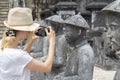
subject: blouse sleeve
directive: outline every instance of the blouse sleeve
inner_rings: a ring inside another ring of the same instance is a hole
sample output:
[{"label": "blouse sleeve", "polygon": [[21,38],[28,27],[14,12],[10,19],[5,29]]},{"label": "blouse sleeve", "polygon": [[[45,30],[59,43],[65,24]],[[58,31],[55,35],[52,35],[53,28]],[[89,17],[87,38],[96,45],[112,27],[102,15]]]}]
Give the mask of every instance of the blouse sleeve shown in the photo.
[{"label": "blouse sleeve", "polygon": [[16,59],[16,63],[19,65],[21,65],[26,66],[32,59],[32,58],[28,53],[24,53]]},{"label": "blouse sleeve", "polygon": [[0,50],[1,48],[1,44],[2,40],[0,40]]},{"label": "blouse sleeve", "polygon": [[18,75],[20,75],[24,72],[26,65],[33,59],[28,53],[24,53],[21,55],[16,57],[15,62],[14,68],[15,66],[16,68],[15,73],[16,71]]}]

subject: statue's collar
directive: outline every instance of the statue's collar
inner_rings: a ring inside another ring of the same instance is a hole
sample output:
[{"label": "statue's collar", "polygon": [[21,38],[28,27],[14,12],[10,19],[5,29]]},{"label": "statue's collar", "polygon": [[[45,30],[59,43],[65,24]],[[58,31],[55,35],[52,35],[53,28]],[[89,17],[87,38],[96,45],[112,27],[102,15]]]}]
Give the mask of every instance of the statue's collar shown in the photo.
[{"label": "statue's collar", "polygon": [[88,42],[89,41],[85,40],[79,42],[79,39],[76,43],[76,46],[75,47],[77,48],[82,46],[88,43]]}]

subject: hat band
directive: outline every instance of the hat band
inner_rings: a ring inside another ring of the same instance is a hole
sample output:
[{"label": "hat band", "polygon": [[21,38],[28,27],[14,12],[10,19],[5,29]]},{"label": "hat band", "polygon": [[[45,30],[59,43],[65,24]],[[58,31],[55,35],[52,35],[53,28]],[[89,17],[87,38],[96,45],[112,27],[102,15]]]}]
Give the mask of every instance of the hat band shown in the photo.
[{"label": "hat band", "polygon": [[6,21],[9,26],[14,26],[12,27],[17,26],[29,26],[33,24],[33,23],[20,25],[12,25],[7,22],[9,21]]}]

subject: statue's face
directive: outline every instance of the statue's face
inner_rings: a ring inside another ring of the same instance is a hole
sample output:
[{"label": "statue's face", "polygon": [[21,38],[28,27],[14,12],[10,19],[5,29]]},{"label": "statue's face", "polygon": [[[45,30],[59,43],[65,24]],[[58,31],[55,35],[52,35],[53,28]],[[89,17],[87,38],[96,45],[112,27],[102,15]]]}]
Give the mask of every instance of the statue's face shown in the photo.
[{"label": "statue's face", "polygon": [[117,25],[109,25],[108,28],[109,26],[106,37],[108,38],[110,46],[111,44],[112,46],[111,45],[112,49],[116,49],[120,48],[120,24],[119,26]]},{"label": "statue's face", "polygon": [[108,40],[108,44],[111,45],[111,49],[117,50],[115,49],[120,49],[120,21],[119,17],[120,17],[119,15],[111,15],[107,17],[107,35],[106,36]]},{"label": "statue's face", "polygon": [[77,40],[75,39],[79,39],[78,38],[81,33],[81,31],[78,27],[70,25],[65,25],[67,26],[63,27],[63,32],[65,35],[65,37],[68,43],[75,42]]}]

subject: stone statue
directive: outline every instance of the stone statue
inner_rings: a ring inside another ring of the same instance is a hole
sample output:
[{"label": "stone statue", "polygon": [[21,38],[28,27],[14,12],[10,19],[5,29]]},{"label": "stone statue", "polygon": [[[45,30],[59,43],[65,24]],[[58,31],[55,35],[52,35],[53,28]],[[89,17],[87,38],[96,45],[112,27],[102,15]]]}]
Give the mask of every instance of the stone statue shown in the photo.
[{"label": "stone statue", "polygon": [[79,14],[72,16],[66,19],[65,22],[65,26],[63,27],[63,31],[65,35],[65,37],[69,45],[70,48],[71,46],[71,54],[67,57],[69,57],[66,63],[66,67],[64,72],[59,74],[60,75],[55,76],[53,80],[92,80],[93,73],[94,63],[95,62],[94,59],[94,54],[93,50],[87,41],[85,36],[86,34],[86,30],[90,28],[89,27],[87,23],[83,17]]},{"label": "stone statue", "polygon": [[[44,26],[46,27],[48,25],[54,26],[52,28],[55,30],[56,34],[56,40],[55,49],[55,53],[53,65],[52,71],[49,73],[38,73],[36,72],[32,73],[32,80],[46,80],[50,79],[48,80],[53,80],[54,76],[62,72],[63,72],[66,62],[68,50],[67,48],[69,47],[67,47],[68,45],[65,38],[63,33],[62,26],[58,23],[52,22],[48,22],[48,24],[46,20],[42,20],[40,23],[40,26]],[[46,55],[48,48],[48,42],[45,36],[43,39],[39,40],[37,40],[32,50],[33,50],[33,54],[35,54],[32,56],[36,57],[36,58],[44,61],[46,57],[47,53]]]},{"label": "stone statue", "polygon": [[120,62],[119,60],[120,60],[119,56],[120,58],[120,52],[119,54],[120,48],[120,21],[119,23],[120,19],[120,0],[117,0],[113,2],[108,5],[104,8],[101,10],[105,13],[106,17],[106,21],[107,31],[107,36],[106,34],[107,39],[105,43],[106,43],[105,49],[106,47],[105,51],[106,49],[107,53],[106,55],[111,59],[112,63],[111,65],[113,66],[113,67],[117,72],[115,76],[114,80],[120,80],[119,74],[120,72],[119,68],[120,70],[120,64],[119,66]]},{"label": "stone statue", "polygon": [[[53,65],[53,69],[52,72],[47,74],[46,80],[49,79],[49,80],[53,80],[54,76],[55,76],[64,71],[64,68],[66,64],[66,61],[69,48],[68,50],[68,44],[65,38],[65,34],[64,36],[61,23],[51,21],[48,23],[52,26],[53,26],[54,31],[55,29],[56,35],[56,44],[55,53]],[[52,20],[54,17],[57,21],[56,17],[52,16],[51,17],[49,17],[49,21],[51,18],[52,17]]]}]

